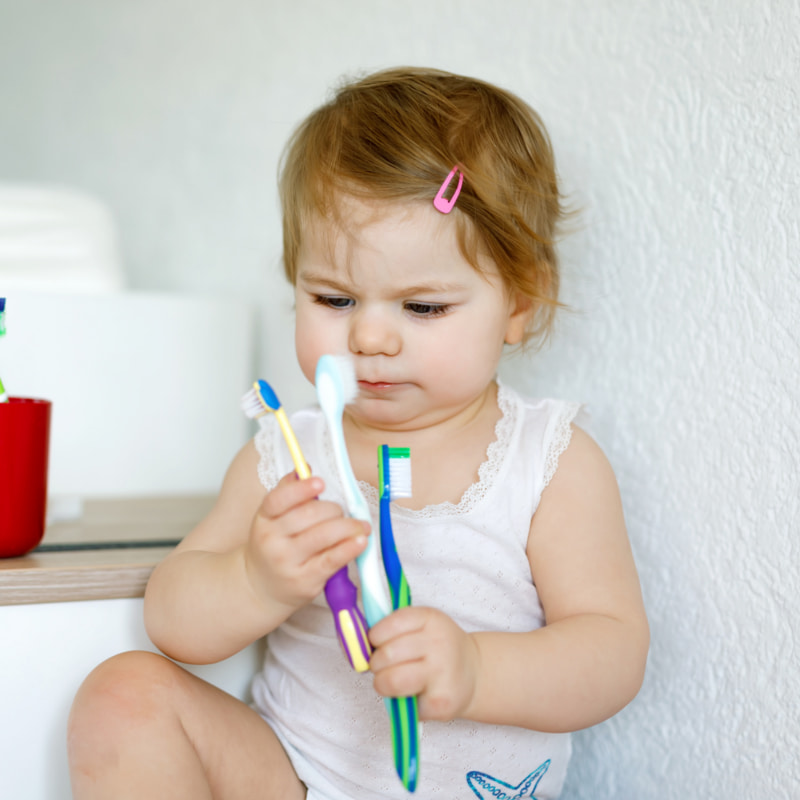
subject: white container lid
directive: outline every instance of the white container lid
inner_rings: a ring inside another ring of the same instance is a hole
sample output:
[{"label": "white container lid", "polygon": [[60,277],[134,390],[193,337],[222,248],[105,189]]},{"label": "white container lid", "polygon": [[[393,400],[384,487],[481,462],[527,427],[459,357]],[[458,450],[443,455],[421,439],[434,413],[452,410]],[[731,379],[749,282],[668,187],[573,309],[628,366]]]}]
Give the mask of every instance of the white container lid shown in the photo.
[{"label": "white container lid", "polygon": [[100,201],[85,193],[68,187],[15,183],[0,183],[0,294],[6,294],[11,290],[94,293],[121,290],[125,283],[115,226],[111,213]]}]

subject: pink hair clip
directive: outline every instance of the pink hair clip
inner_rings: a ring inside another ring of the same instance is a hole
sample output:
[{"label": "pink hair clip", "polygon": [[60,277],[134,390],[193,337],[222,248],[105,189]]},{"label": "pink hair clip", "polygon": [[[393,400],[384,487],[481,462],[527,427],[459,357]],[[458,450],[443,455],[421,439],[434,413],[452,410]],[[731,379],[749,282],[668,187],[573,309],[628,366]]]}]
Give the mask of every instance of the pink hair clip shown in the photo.
[{"label": "pink hair clip", "polygon": [[[463,173],[456,164],[447,176],[442,184],[433,201],[434,207],[443,214],[449,214],[453,208],[460,193],[464,178]],[[458,183],[450,198],[446,199],[444,195],[451,183],[453,178],[458,171]]]}]

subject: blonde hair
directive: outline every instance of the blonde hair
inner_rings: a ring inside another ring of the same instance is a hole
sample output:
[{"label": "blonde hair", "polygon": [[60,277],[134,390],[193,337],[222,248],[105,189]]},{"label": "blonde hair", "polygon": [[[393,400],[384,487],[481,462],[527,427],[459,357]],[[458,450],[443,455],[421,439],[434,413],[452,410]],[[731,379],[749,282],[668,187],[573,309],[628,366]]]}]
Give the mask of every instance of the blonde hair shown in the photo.
[{"label": "blonde hair", "polygon": [[564,214],[549,137],[537,113],[515,95],[482,81],[432,69],[401,67],[378,72],[340,87],[330,101],[313,112],[294,133],[286,146],[280,172],[279,186],[283,217],[284,266],[287,278],[294,285],[304,227],[313,216],[336,217],[339,198],[349,196],[389,201],[432,201],[452,167],[459,165],[465,181],[454,210],[461,253],[480,272],[478,253],[484,253],[494,262],[508,288],[531,300],[535,310],[526,338],[548,335],[558,303],[559,271],[554,242],[558,224]]}]

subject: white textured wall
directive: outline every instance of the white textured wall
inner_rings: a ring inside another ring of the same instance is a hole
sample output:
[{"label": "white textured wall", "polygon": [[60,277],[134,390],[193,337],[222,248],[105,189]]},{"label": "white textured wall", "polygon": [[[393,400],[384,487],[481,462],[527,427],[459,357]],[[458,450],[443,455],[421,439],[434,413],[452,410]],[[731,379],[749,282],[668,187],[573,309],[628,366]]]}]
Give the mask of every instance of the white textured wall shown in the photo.
[{"label": "white textured wall", "polygon": [[594,431],[617,469],[652,623],[653,643],[646,685],[633,705],[606,724],[576,736],[576,754],[565,800],[661,800],[799,797],[800,577],[798,546],[799,363],[800,139],[800,4],[794,0],[635,3],[631,0],[338,2],[189,2],[145,0],[136,3],[5,1],[0,29],[0,176],[66,182],[94,192],[111,205],[118,221],[129,279],[135,287],[265,296],[263,370],[290,404],[307,396],[277,339],[288,321],[286,293],[275,293],[279,246],[273,177],[280,147],[291,128],[342,72],[406,62],[438,66],[491,79],[520,93],[539,109],[551,130],[564,183],[583,212],[579,229],[564,242],[565,298],[577,311],[564,319],[550,350],[536,358],[510,361],[505,374],[526,390],[586,399],[594,416]]}]

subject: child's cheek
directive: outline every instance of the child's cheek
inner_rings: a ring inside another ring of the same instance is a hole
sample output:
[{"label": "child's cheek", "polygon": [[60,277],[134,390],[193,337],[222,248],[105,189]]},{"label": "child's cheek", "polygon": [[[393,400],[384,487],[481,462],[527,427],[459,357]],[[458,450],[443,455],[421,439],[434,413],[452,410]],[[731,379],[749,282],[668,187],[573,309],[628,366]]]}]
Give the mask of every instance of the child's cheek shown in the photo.
[{"label": "child's cheek", "polygon": [[344,352],[341,347],[346,347],[346,341],[344,345],[338,341],[336,326],[331,324],[330,320],[321,319],[324,313],[320,313],[320,309],[314,308],[309,309],[298,306],[296,314],[295,333],[295,347],[297,359],[304,376],[314,384],[316,367],[319,357],[328,353],[338,354]]},{"label": "child's cheek", "polygon": [[307,341],[304,346],[301,342],[296,342],[297,360],[303,374],[310,383],[315,384],[315,378],[316,366],[320,357],[326,351],[310,345]]}]

